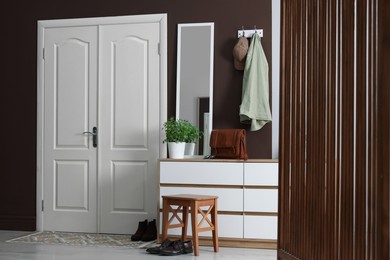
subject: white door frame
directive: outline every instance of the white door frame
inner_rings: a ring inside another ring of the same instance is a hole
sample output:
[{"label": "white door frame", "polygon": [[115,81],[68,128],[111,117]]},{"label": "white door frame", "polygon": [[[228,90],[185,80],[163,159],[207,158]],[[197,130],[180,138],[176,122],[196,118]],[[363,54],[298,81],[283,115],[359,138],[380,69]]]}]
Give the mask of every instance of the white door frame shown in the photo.
[{"label": "white door frame", "polygon": [[[159,119],[160,129],[160,149],[159,154],[160,158],[166,157],[166,147],[163,143],[164,135],[162,128],[163,123],[167,120],[167,14],[153,14],[149,15],[138,15],[126,16],[108,17],[88,18],[70,19],[52,20],[38,21],[38,33],[37,56],[37,183],[36,190],[37,195],[36,210],[36,228],[39,232],[43,230],[43,215],[42,211],[43,189],[43,174],[44,134],[44,110],[45,106],[44,101],[44,64],[43,55],[44,39],[45,29],[56,27],[87,26],[92,26],[114,24],[122,24],[138,22],[141,23],[154,23],[158,22],[160,26],[160,99],[160,115]],[[157,208],[158,198],[156,198],[156,206]]]}]

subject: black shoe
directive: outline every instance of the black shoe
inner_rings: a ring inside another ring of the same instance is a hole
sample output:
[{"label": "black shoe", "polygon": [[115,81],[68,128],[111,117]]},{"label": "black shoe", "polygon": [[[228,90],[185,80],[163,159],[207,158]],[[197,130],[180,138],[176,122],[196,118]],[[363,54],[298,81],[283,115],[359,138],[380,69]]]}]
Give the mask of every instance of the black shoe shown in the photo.
[{"label": "black shoe", "polygon": [[140,241],[142,237],[145,233],[147,229],[148,225],[148,223],[147,219],[144,221],[139,222],[138,228],[136,232],[131,236],[131,240],[134,241]]},{"label": "black shoe", "polygon": [[160,246],[153,247],[146,249],[147,252],[151,254],[160,254],[161,250],[169,247],[172,245],[173,241],[169,240],[170,239],[165,239],[161,244]]},{"label": "black shoe", "polygon": [[156,221],[154,218],[154,220],[148,223],[147,228],[141,239],[141,240],[145,242],[152,241],[157,239],[157,234]]},{"label": "black shoe", "polygon": [[193,250],[192,241],[185,241],[177,240],[172,243],[172,245],[164,249],[161,249],[160,251],[160,255],[167,256],[171,256],[178,255],[182,254],[193,253]]}]

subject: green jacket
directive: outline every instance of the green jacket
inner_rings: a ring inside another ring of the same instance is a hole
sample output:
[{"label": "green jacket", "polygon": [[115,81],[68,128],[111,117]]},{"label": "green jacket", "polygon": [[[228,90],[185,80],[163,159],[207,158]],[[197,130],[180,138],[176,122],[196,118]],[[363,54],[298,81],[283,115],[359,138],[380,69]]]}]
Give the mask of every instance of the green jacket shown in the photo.
[{"label": "green jacket", "polygon": [[268,69],[268,63],[261,44],[260,37],[255,33],[252,38],[246,59],[243,80],[242,101],[240,107],[240,122],[242,123],[251,125],[251,131],[256,131],[262,128],[267,123],[272,121],[269,103],[269,92]]}]

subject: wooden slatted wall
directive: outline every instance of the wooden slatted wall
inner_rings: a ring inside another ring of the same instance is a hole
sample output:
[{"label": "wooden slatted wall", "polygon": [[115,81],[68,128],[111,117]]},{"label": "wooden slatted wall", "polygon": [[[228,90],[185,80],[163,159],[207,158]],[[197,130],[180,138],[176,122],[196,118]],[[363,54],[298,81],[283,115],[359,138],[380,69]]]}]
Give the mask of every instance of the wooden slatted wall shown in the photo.
[{"label": "wooden slatted wall", "polygon": [[[378,84],[380,70],[378,66],[381,52],[380,32],[378,23],[381,10],[378,10],[381,0],[282,0],[281,49],[281,102],[279,224],[278,255],[280,259],[339,260],[350,259],[388,259],[388,220],[382,214],[388,212],[388,195],[383,195],[388,189],[388,157],[389,115],[388,110],[378,112],[389,99],[388,87]],[[387,179],[387,184],[383,185],[383,173]],[[387,243],[382,243],[387,235]]]}]

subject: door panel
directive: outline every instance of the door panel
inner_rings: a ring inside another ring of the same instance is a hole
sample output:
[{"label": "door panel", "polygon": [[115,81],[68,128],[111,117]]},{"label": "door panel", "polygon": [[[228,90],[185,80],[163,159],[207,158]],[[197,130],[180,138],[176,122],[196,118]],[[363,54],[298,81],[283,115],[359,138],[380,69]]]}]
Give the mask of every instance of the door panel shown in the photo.
[{"label": "door panel", "polygon": [[[113,80],[112,88],[113,92],[113,100],[114,130],[112,134],[114,148],[147,148],[147,109],[145,105],[148,99],[147,94],[147,85],[148,43],[147,39],[142,39],[132,36],[125,37],[119,40],[112,42],[113,74],[111,75]],[[131,133],[127,129],[132,129]]]},{"label": "door panel", "polygon": [[[55,115],[57,124],[56,130],[57,148],[63,148],[67,147],[72,148],[80,147],[87,148],[87,140],[84,136],[75,134],[88,127],[88,114],[89,110],[86,106],[88,103],[88,79],[89,58],[89,46],[88,42],[70,38],[60,43],[55,44],[54,49],[54,67],[56,87],[54,95],[57,99],[55,104],[57,115]],[[69,109],[69,100],[72,100],[72,105]]]},{"label": "door panel", "polygon": [[[147,176],[147,164],[144,162],[117,162],[113,161],[112,163],[113,167],[112,171],[111,188],[113,192],[113,213],[127,212],[136,211],[146,211],[145,204],[144,196],[145,190],[145,176]],[[133,193],[138,195],[129,197],[129,189]]]},{"label": "door panel", "polygon": [[45,67],[44,90],[45,94],[44,101],[45,105],[44,112],[45,123],[44,128],[44,192],[43,196],[45,209],[44,214],[44,230],[78,231],[96,232],[97,222],[96,190],[97,180],[97,155],[96,148],[92,147],[91,138],[82,133],[89,130],[96,125],[97,57],[97,29],[92,27],[73,27],[71,28],[54,28],[45,30]]},{"label": "door panel", "polygon": [[99,91],[99,110],[100,134],[105,137],[99,147],[99,172],[101,203],[100,213],[101,232],[118,233],[133,233],[140,220],[153,218],[157,217],[157,160],[159,156],[159,63],[158,47],[159,37],[159,27],[158,23],[142,24],[105,25],[100,27],[100,73],[101,87]]},{"label": "door panel", "polygon": [[58,160],[55,162],[56,166],[54,174],[54,198],[55,203],[54,206],[54,210],[64,210],[83,211],[87,211],[89,207],[88,198],[88,161],[60,161]]}]

